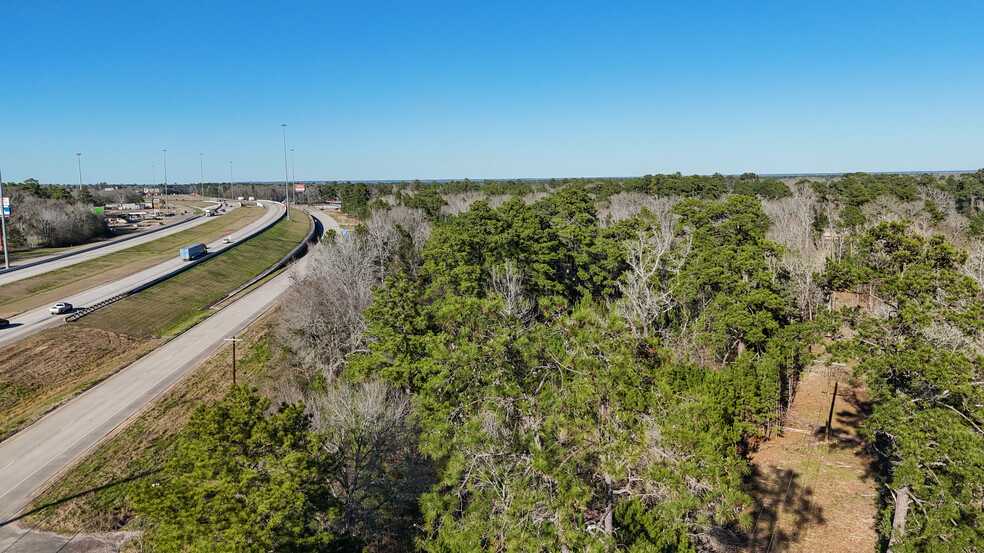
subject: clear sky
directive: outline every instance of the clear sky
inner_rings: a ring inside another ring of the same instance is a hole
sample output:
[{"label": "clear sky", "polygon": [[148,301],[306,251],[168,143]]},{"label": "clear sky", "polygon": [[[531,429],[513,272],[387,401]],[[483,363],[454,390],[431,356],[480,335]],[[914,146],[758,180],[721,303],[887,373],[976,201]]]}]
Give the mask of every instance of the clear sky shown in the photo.
[{"label": "clear sky", "polygon": [[206,181],[222,181],[235,180],[275,180],[284,178],[284,149],[281,123],[287,123],[287,149],[293,148],[297,180],[489,178],[640,175],[647,173],[777,173],[978,169],[984,161],[984,1],[613,1],[447,1],[189,2],[4,0],[0,9],[0,167],[5,182],[35,178],[44,183],[78,183],[77,151],[85,183],[161,183],[166,147],[168,183],[198,182],[201,159]]}]

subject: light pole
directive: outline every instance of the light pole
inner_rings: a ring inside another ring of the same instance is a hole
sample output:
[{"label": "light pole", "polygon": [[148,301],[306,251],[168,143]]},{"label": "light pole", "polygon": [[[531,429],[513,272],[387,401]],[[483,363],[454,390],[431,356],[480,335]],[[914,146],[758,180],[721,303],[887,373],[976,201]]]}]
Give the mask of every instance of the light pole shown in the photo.
[{"label": "light pole", "polygon": [[82,188],[82,178],[81,169],[80,158],[81,154],[82,153],[78,152],[76,153],[78,162],[79,184],[79,194],[81,194]]},{"label": "light pole", "polygon": [[200,180],[201,196],[204,197],[203,174],[203,153],[200,153]]},{"label": "light pole", "polygon": [[165,207],[165,211],[168,206],[167,189],[167,185],[166,162],[166,149],[163,149],[164,173],[164,185]]},{"label": "light pole", "polygon": [[233,162],[231,161],[229,162],[230,168],[230,187],[233,183]]},{"label": "light pole", "polygon": [[154,165],[152,165],[153,185],[155,188],[156,186],[156,166]]},{"label": "light pole", "polygon": [[290,221],[289,212],[289,191],[287,158],[286,137],[286,130],[287,124],[282,122],[283,136],[284,151],[285,171],[285,203],[287,216],[287,220]]},{"label": "light pole", "polygon": [[2,179],[2,174],[0,174],[0,232],[2,232],[2,243],[4,258],[4,263],[5,269],[9,269],[8,245],[7,241],[6,222],[6,207],[4,204],[3,188]]},{"label": "light pole", "polygon": [[297,203],[296,198],[296,177],[294,159],[294,151],[295,151],[292,147],[290,151],[291,153],[291,181],[293,192],[293,200],[295,204]]}]

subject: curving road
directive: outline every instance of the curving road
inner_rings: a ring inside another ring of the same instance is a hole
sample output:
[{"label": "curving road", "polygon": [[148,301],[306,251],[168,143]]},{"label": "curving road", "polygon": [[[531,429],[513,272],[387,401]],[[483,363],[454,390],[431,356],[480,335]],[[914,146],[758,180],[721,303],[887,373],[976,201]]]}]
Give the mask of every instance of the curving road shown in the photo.
[{"label": "curving road", "polygon": [[[174,258],[158,265],[106,284],[63,299],[77,308],[89,306],[127,291],[161,277],[179,268],[186,262],[180,259],[175,251]],[[0,330],[0,347],[26,337],[40,331],[63,323],[61,316],[54,316],[50,314],[47,306],[22,313],[12,318],[10,326]],[[271,224],[279,218],[285,209],[281,203],[262,201],[268,212],[262,217],[233,235],[233,244],[223,244],[221,240],[207,244],[209,252],[219,252],[233,246],[238,236],[246,236]]]},{"label": "curving road", "polygon": [[20,512],[47,481],[69,466],[111,432],[224,345],[224,339],[241,331],[278,302],[281,295],[291,283],[294,273],[303,270],[303,261],[228,306],[160,348],[45,417],[33,425],[0,444],[0,550],[62,551],[66,538],[50,537],[42,543],[28,541],[40,539],[39,535],[28,535],[15,524]]},{"label": "curving road", "polygon": [[305,206],[303,209],[321,222],[326,231],[329,229],[335,230],[340,237],[343,231],[343,230],[337,221],[322,210]]},{"label": "curving road", "polygon": [[79,248],[75,252],[69,251],[54,255],[24,260],[20,263],[12,265],[10,269],[5,271],[0,270],[0,286],[13,282],[86,261],[123,250],[198,226],[210,220],[204,217],[196,217],[185,221],[173,224],[159,230],[146,231],[139,234],[116,239],[104,245],[95,245],[90,244]]}]

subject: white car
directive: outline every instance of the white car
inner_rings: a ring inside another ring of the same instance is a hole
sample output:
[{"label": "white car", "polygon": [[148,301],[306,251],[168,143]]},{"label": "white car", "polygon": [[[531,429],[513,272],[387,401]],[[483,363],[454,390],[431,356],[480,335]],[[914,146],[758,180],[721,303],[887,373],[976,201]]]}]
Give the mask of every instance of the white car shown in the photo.
[{"label": "white car", "polygon": [[51,306],[49,309],[50,314],[54,315],[66,313],[73,309],[72,304],[64,302],[60,302]]}]

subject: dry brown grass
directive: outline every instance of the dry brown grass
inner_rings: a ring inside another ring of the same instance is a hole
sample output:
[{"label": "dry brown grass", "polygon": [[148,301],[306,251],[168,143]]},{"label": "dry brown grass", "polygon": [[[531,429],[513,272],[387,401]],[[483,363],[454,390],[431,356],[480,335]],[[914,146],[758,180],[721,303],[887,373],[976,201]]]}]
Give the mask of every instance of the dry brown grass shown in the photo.
[{"label": "dry brown grass", "polygon": [[72,397],[110,376],[149,352],[159,344],[161,340],[141,340],[102,330],[71,325],[64,325],[34,335],[0,349],[0,441],[27,426]]},{"label": "dry brown grass", "polygon": [[[870,468],[871,460],[864,452],[864,444],[858,434],[859,427],[867,412],[867,401],[863,389],[852,387],[846,370],[838,372],[826,366],[814,366],[804,376],[798,387],[784,435],[765,441],[752,457],[752,482],[756,508],[752,514],[755,525],[749,550],[753,552],[777,551],[802,552],[822,551],[836,553],[875,552],[878,538],[874,527],[877,516],[876,483]],[[829,410],[835,381],[839,382],[830,441],[824,441],[823,429]]]}]

